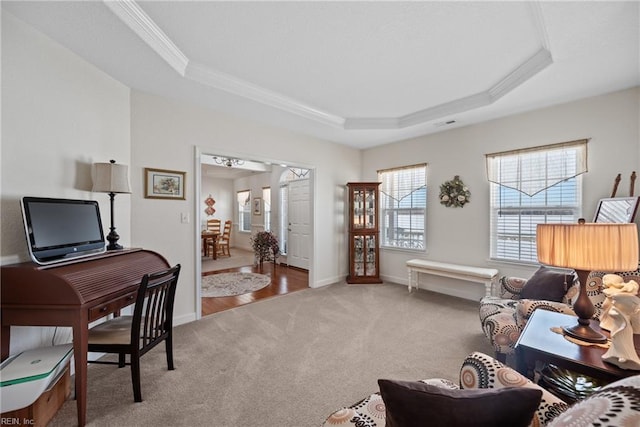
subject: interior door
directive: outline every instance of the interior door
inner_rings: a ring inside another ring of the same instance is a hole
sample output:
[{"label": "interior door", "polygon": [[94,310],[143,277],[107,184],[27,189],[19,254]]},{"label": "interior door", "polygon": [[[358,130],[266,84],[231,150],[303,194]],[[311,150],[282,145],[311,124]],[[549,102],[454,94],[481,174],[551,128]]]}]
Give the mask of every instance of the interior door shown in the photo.
[{"label": "interior door", "polygon": [[311,243],[310,204],[310,192],[308,179],[290,181],[288,184],[288,244],[287,263],[291,266],[309,270],[310,247]]}]

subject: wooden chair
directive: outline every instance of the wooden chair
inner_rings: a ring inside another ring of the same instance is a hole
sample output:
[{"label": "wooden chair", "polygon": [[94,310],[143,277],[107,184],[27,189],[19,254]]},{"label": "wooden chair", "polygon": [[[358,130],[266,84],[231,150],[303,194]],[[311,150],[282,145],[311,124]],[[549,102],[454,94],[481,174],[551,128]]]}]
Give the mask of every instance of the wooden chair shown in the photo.
[{"label": "wooden chair", "polygon": [[[221,233],[221,219],[208,219],[207,222],[207,231],[212,231],[218,233],[218,237]],[[214,239],[210,238],[203,241],[203,255],[210,254],[209,249],[214,246]],[[212,251],[216,251],[215,246]],[[211,252],[212,254],[216,252]]]},{"label": "wooden chair", "polygon": [[217,248],[213,249],[217,251],[217,255],[230,256],[230,240],[232,225],[232,221],[228,220],[224,223],[224,228],[222,234],[218,237],[217,242]]},{"label": "wooden chair", "polygon": [[[97,360],[90,363],[117,364],[120,368],[130,364],[135,403],[142,401],[140,379],[140,359],[143,355],[161,342],[165,341],[168,370],[174,370],[172,341],[173,312],[176,289],[180,268],[179,264],[173,268],[152,274],[144,274],[136,298],[133,316],[119,316],[98,325],[89,330],[88,345],[88,350],[92,352],[114,353],[118,355],[118,362]],[[126,363],[126,354],[130,354],[130,362]]]},{"label": "wooden chair", "polygon": [[221,220],[219,219],[210,219],[208,220],[207,221],[207,229],[208,231],[212,231],[220,233],[221,231]]}]

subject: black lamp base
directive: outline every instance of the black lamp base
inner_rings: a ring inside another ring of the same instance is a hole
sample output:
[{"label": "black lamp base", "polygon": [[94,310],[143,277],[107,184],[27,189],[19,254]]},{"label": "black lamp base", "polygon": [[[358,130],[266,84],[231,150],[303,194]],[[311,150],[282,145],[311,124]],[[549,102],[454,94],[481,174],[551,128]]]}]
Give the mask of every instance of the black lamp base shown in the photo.
[{"label": "black lamp base", "polygon": [[108,234],[107,239],[110,242],[107,246],[107,250],[116,250],[123,249],[123,247],[116,242],[119,240],[119,235],[115,232],[115,228],[111,228],[111,232]]},{"label": "black lamp base", "polygon": [[589,325],[584,325],[579,323],[579,324],[572,326],[567,326],[563,327],[563,332],[567,335],[582,341],[593,343],[607,343],[607,337],[591,328]]},{"label": "black lamp base", "polygon": [[580,288],[578,297],[573,305],[573,309],[578,317],[578,325],[563,327],[564,333],[574,338],[584,341],[594,343],[605,343],[607,340],[606,336],[596,331],[590,327],[590,320],[593,316],[595,312],[595,308],[592,302],[588,296],[587,285],[589,271],[575,269],[580,284]]}]

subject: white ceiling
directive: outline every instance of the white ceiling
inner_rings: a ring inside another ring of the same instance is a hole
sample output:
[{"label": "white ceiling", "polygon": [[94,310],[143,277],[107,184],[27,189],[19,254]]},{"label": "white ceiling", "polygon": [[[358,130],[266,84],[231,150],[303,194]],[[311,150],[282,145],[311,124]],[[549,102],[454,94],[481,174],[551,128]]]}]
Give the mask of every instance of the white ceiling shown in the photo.
[{"label": "white ceiling", "polygon": [[152,93],[188,101],[233,114],[359,148],[364,148],[640,85],[640,6],[638,2],[430,2],[320,1],[316,2],[118,1],[105,2],[91,1],[2,1],[2,8],[33,26],[130,87]]}]

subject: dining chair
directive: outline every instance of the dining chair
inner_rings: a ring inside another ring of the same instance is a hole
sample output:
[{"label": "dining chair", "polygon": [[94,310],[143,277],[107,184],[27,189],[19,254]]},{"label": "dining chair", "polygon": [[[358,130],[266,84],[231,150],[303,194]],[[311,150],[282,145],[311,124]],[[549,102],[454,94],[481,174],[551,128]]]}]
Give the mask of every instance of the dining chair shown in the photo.
[{"label": "dining chair", "polygon": [[207,219],[207,226],[206,230],[215,232],[217,234],[216,238],[211,237],[207,238],[203,241],[203,256],[207,256],[209,252],[209,248],[212,247],[215,252],[215,245],[217,238],[221,233],[221,219]]},{"label": "dining chair", "polygon": [[230,258],[230,240],[232,225],[232,220],[226,220],[224,224],[224,228],[221,235],[218,238],[216,244],[217,248],[213,249],[218,251],[217,252],[218,255],[229,256]]},{"label": "dining chair", "polygon": [[220,233],[221,231],[221,220],[219,219],[208,219],[207,222],[207,229],[208,231],[212,231]]},{"label": "dining chair", "polygon": [[[178,264],[172,268],[151,274],[144,274],[139,288],[132,316],[126,315],[115,317],[94,327],[89,330],[88,345],[88,351],[95,352],[118,354],[118,362],[98,360],[89,363],[116,364],[120,367],[131,365],[131,376],[135,402],[142,402],[140,379],[140,358],[146,353],[164,340],[168,370],[174,370],[172,333],[174,300],[181,266]],[[130,357],[130,362],[126,362],[127,353]]]}]

